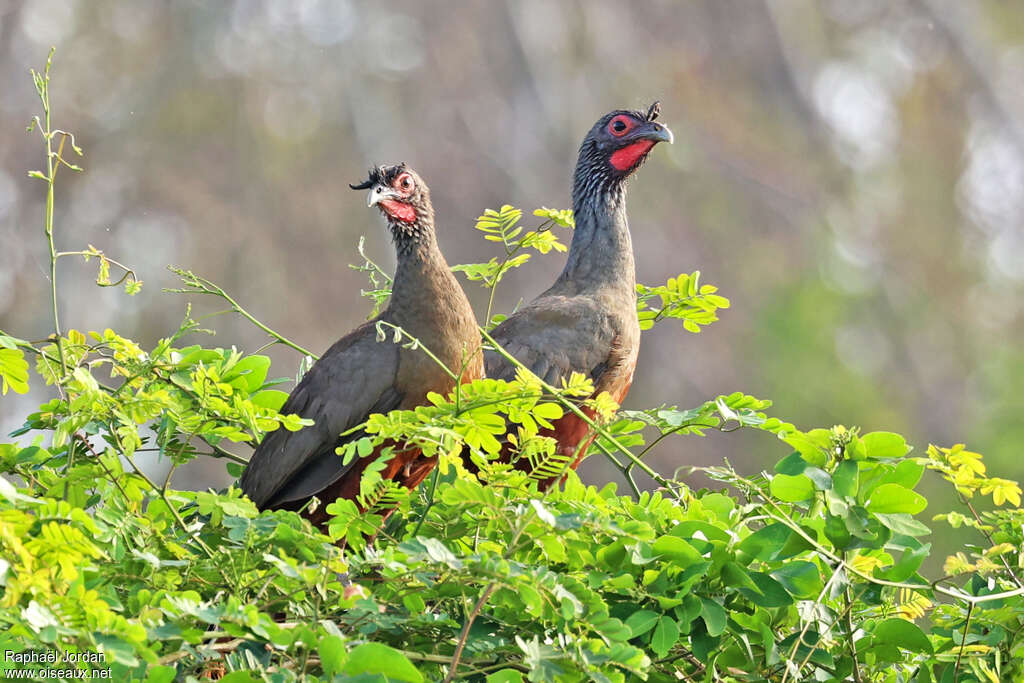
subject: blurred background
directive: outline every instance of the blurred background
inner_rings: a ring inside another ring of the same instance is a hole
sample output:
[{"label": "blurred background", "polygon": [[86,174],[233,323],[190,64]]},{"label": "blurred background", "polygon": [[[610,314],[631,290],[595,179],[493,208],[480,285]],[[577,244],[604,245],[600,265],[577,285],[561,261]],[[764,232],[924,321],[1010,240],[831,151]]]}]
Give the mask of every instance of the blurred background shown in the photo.
[{"label": "blurred background", "polygon": [[[630,186],[629,209],[640,281],[651,285],[697,268],[733,302],[718,323],[696,336],[667,321],[646,334],[628,407],[691,406],[736,389],[776,401],[773,413],[806,428],[842,424],[904,433],[917,448],[963,442],[986,455],[990,473],[1023,479],[1024,401],[1024,4],[1007,0],[733,0],[623,2],[614,0],[455,2],[317,0],[267,1],[3,0],[0,17],[0,330],[35,340],[50,333],[46,250],[42,227],[44,184],[24,174],[44,164],[39,137],[23,130],[39,106],[27,69],[43,67],[50,45],[57,45],[52,84],[55,126],[76,132],[85,172],[59,174],[56,217],[58,249],[97,248],[137,269],[146,286],[136,298],[90,285],[96,265],[61,260],[63,324],[80,330],[113,328],[149,347],[178,326],[188,300],[160,290],[176,283],[164,266],[177,263],[216,281],[263,321],[310,349],[321,351],[369,314],[365,277],[349,269],[361,234],[371,256],[390,269],[394,260],[383,221],[347,183],[362,180],[369,164],[405,160],[432,186],[442,247],[451,263],[483,261],[499,252],[471,228],[484,207],[567,207],[577,144],[595,120],[611,108],[644,107],[657,98],[677,143],[659,146]],[[652,456],[659,470],[729,460],[744,473],[769,467],[787,451],[768,435],[745,432],[668,440]],[[539,294],[560,270],[565,257],[556,253],[513,273],[499,292],[498,311]],[[195,342],[255,350],[266,341],[261,332],[234,316],[206,319],[218,336]],[[0,400],[0,430],[10,432],[47,394],[37,378],[32,395]],[[203,488],[228,482],[220,462],[182,472],[176,484]],[[273,347],[274,376],[293,376],[300,358],[284,347]],[[580,470],[590,484],[615,478],[602,458],[593,457]],[[466,284],[481,316],[485,292]],[[199,314],[212,303],[194,300]]]}]

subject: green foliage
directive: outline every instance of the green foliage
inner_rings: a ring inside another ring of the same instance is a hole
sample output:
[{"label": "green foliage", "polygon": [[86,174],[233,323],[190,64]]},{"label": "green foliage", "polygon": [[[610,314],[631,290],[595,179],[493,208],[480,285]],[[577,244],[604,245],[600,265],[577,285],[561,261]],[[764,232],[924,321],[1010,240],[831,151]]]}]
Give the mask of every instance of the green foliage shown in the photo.
[{"label": "green foliage", "polygon": [[508,272],[525,264],[533,255],[527,249],[532,249],[544,255],[552,251],[565,252],[567,248],[550,229],[556,225],[569,228],[574,227],[574,219],[570,210],[537,209],[533,214],[545,219],[538,229],[526,231],[519,224],[523,212],[509,205],[503,205],[500,210],[487,209],[477,220],[475,228],[484,234],[484,240],[501,243],[505,253],[500,261],[496,256],[485,263],[455,265],[452,269],[457,272],[463,272],[471,282],[478,282],[491,292],[485,317],[491,327],[505,317],[491,318],[496,287]]},{"label": "green foliage", "polygon": [[19,346],[27,345],[25,341],[0,333],[0,395],[6,395],[9,389],[16,393],[23,394],[28,392],[28,364],[24,352]]},{"label": "green foliage", "polygon": [[675,278],[670,278],[664,286],[649,287],[641,284],[637,284],[638,300],[638,314],[642,330],[650,329],[658,321],[668,318],[680,319],[685,330],[699,334],[701,325],[707,325],[718,320],[716,313],[718,309],[730,308],[729,299],[716,294],[718,287],[709,284],[699,285],[700,271],[690,274],[684,273]]},{"label": "green foliage", "polygon": [[[265,356],[181,341],[201,331],[187,313],[180,327],[149,350],[113,331],[61,333],[54,308],[54,336],[35,344],[0,334],[0,375],[5,390],[26,391],[30,377],[26,353],[34,354],[36,374],[55,391],[0,448],[0,612],[4,648],[20,655],[65,653],[74,669],[111,669],[114,681],[338,681],[354,680],[619,681],[1004,681],[1024,679],[1024,519],[1017,482],[987,476],[983,458],[960,445],[915,453],[900,434],[843,428],[802,430],[767,413],[771,402],[736,392],[685,410],[672,406],[624,412],[580,374],[552,387],[522,368],[514,381],[476,380],[413,410],[372,415],[338,454],[346,460],[383,454],[366,468],[359,499],[329,503],[330,522],[322,533],[293,511],[259,512],[238,490],[194,492],[172,488],[175,469],[192,458],[222,457],[235,475],[244,460],[224,448],[228,442],[252,442],[268,429],[299,429],[309,421],[278,413],[285,398]],[[713,480],[715,489],[692,490],[676,475],[658,474],[644,459],[659,442],[750,429],[764,436],[762,458],[772,470],[747,476],[728,466],[693,468]],[[543,209],[543,227],[523,234],[517,209],[486,212],[477,228],[506,249],[505,261],[474,271],[491,291],[523,249],[557,250],[550,225],[571,226],[571,213]],[[615,462],[634,489],[622,496],[613,485],[587,486],[567,467],[576,455],[557,454],[547,429],[570,412],[586,422],[596,451]],[[639,291],[647,323],[673,317],[693,326],[710,323],[724,303],[692,275]],[[930,506],[931,522],[976,530],[977,541],[947,559],[942,578],[921,575],[932,529],[915,516]],[[430,481],[411,493],[380,477],[390,458],[411,447],[439,460]],[[258,321],[216,284],[178,268],[184,292],[218,297],[277,341],[309,354]],[[928,502],[918,488],[928,471],[950,483],[948,499]],[[167,472],[160,483],[135,464],[140,452],[152,453]],[[380,328],[381,335],[430,353],[401,330]],[[636,474],[651,476],[657,490],[642,491]],[[6,661],[1,666],[41,669],[47,664]],[[508,447],[518,468],[494,461]]]}]

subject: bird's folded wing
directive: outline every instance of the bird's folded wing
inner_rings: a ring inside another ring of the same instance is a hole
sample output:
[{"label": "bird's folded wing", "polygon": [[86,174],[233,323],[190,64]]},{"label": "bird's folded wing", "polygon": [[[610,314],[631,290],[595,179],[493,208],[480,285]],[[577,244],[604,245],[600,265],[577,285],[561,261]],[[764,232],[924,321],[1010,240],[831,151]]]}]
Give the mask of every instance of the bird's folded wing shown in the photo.
[{"label": "bird's folded wing", "polygon": [[[581,297],[549,296],[535,301],[500,324],[492,334],[496,342],[540,378],[557,387],[574,372],[581,372],[592,378],[596,384],[603,369],[607,368],[614,352],[614,341],[618,335],[612,320],[595,301]],[[486,376],[490,378],[512,380],[516,373],[516,367],[493,350],[485,355]]]},{"label": "bird's folded wing", "polygon": [[398,406],[402,398],[395,387],[399,363],[399,346],[389,339],[378,342],[374,320],[361,326],[334,344],[306,374],[280,410],[285,414],[295,413],[315,423],[294,433],[281,428],[267,434],[255,451],[241,479],[241,488],[260,508],[312,495],[337,479],[344,473],[341,457],[334,454],[341,433],[361,423],[373,412],[385,412]]}]

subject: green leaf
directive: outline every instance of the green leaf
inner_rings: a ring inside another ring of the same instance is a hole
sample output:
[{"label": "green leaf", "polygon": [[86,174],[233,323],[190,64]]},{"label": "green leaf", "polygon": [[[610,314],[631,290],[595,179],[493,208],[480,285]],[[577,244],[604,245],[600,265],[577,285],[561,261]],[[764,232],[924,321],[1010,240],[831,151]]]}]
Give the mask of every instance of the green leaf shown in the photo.
[{"label": "green leaf", "polygon": [[894,645],[909,651],[930,654],[934,651],[930,640],[919,627],[912,622],[898,618],[889,618],[877,624],[873,632],[875,642],[890,645]]},{"label": "green leaf", "polygon": [[349,652],[347,661],[342,669],[342,673],[349,674],[360,674],[369,673],[382,674],[395,679],[412,683],[420,683],[424,680],[422,675],[409,660],[406,656],[397,650],[381,643],[369,642],[358,646]]},{"label": "green leaf", "polygon": [[489,674],[486,678],[486,683],[523,683],[524,679],[522,674],[520,671],[513,669],[502,669]]},{"label": "green leaf", "polygon": [[865,449],[868,458],[877,459],[890,459],[901,458],[911,451],[903,436],[895,433],[881,431],[868,433],[860,437]]},{"label": "green leaf", "polygon": [[803,474],[811,480],[817,490],[827,491],[832,489],[833,484],[831,475],[824,470],[817,467],[809,466],[805,470]]},{"label": "green leaf", "polygon": [[915,547],[908,548],[894,565],[886,569],[875,569],[874,573],[876,577],[891,581],[902,582],[906,581],[914,575],[928,555],[932,544],[919,544]]},{"label": "green leaf", "polygon": [[781,522],[771,524],[760,529],[746,538],[737,545],[737,551],[757,560],[766,561],[774,559],[776,555],[784,546],[792,533],[791,529]]},{"label": "green leaf", "polygon": [[799,452],[794,451],[793,453],[779,461],[776,465],[774,469],[776,473],[794,476],[801,474],[808,467],[808,463],[803,458]]},{"label": "green leaf", "polygon": [[175,667],[163,665],[152,666],[148,669],[146,678],[144,679],[145,683],[170,683],[174,680],[177,673]]},{"label": "green leaf", "polygon": [[856,461],[850,460],[843,460],[837,467],[833,475],[833,490],[838,495],[846,497],[855,497],[858,490],[858,483],[859,467]]},{"label": "green leaf", "polygon": [[814,483],[807,477],[802,474],[794,476],[782,474],[777,474],[772,478],[769,488],[773,496],[787,502],[798,502],[808,500],[814,496],[815,488]]},{"label": "green leaf", "polygon": [[328,675],[333,675],[340,672],[342,666],[345,662],[347,655],[344,643],[341,637],[334,635],[327,635],[320,640],[319,647],[319,654],[324,672]]},{"label": "green leaf", "polygon": [[532,212],[534,215],[540,217],[550,220],[563,227],[574,228],[575,224],[573,212],[571,209],[566,209],[560,210],[543,207]]},{"label": "green leaf", "polygon": [[866,506],[869,511],[876,513],[901,513],[916,514],[924,510],[927,505],[927,500],[919,494],[898,484],[889,484],[880,485],[872,493]]},{"label": "green leaf", "polygon": [[658,538],[653,544],[651,549],[655,553],[662,556],[679,567],[686,568],[703,560],[701,554],[688,542],[678,537],[670,535],[665,535]]},{"label": "green leaf", "polygon": [[905,513],[899,513],[889,514],[876,512],[875,515],[883,524],[897,534],[915,537],[929,534],[932,531],[924,524]]},{"label": "green leaf", "polygon": [[698,532],[709,541],[720,541],[728,543],[731,539],[730,534],[723,528],[710,523],[697,520],[688,520],[679,523],[669,531],[670,535],[679,537],[685,539],[694,539]]},{"label": "green leaf", "polygon": [[0,347],[10,349],[17,349],[20,344],[27,343],[22,340],[10,336],[2,333],[0,333]]},{"label": "green leaf", "polygon": [[805,561],[789,561],[779,568],[771,571],[770,575],[780,583],[791,596],[800,599],[809,599],[817,596],[822,589],[823,585],[819,570],[815,564]]},{"label": "green leaf", "polygon": [[25,394],[29,391],[28,378],[28,363],[25,358],[24,353],[21,349],[0,348],[0,395],[5,395],[10,389],[19,394]]},{"label": "green leaf", "polygon": [[887,473],[881,476],[876,485],[888,483],[895,483],[910,489],[914,488],[920,480],[925,469],[925,465],[918,463],[911,459],[904,459],[897,463],[893,469]]},{"label": "green leaf", "polygon": [[220,683],[259,683],[261,679],[256,677],[254,674],[247,671],[235,671],[228,674],[219,679]]},{"label": "green leaf", "polygon": [[279,412],[290,394],[283,391],[272,389],[266,389],[255,393],[250,396],[250,401],[255,405],[273,410]]},{"label": "green leaf", "polygon": [[728,522],[732,511],[736,508],[736,503],[734,499],[728,496],[718,493],[709,493],[700,497],[699,501],[704,509],[712,511],[721,522]]},{"label": "green leaf", "polygon": [[250,394],[255,392],[263,385],[269,370],[271,362],[269,357],[260,355],[253,355],[241,359],[222,376],[223,381],[231,383],[235,378],[241,378],[244,386]]},{"label": "green leaf", "polygon": [[709,635],[713,636],[717,636],[725,631],[727,624],[727,614],[725,609],[717,602],[707,598],[701,597],[701,615],[704,621]]},{"label": "green leaf", "polygon": [[659,619],[652,635],[651,644],[652,650],[660,657],[664,657],[675,644],[679,637],[679,628],[676,621],[671,617],[663,615]]},{"label": "green leaf", "polygon": [[804,433],[793,433],[786,436],[783,440],[797,450],[806,462],[817,467],[824,467],[828,458],[827,454],[831,441],[831,434],[829,430],[815,429]]},{"label": "green leaf", "polygon": [[632,637],[637,637],[644,634],[656,626],[660,617],[659,613],[649,610],[641,610],[629,616],[625,623],[632,633]]},{"label": "green leaf", "polygon": [[767,574],[743,569],[734,564],[728,565],[733,567],[733,574],[738,567],[743,576],[743,580],[734,583],[733,587],[757,605],[768,608],[785,606],[792,604],[793,600],[781,584]]}]

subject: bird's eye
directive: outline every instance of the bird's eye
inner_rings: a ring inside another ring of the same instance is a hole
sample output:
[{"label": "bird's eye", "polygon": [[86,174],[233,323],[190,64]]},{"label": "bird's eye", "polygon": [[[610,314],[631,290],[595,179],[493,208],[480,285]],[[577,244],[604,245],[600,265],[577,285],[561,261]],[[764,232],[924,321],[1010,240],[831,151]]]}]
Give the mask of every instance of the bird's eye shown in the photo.
[{"label": "bird's eye", "polygon": [[411,176],[407,173],[400,175],[397,181],[397,185],[402,189],[408,191],[413,187],[413,182]]},{"label": "bird's eye", "polygon": [[633,123],[630,119],[623,115],[620,115],[613,118],[609,124],[608,129],[611,134],[617,137],[621,137],[633,127]]}]

